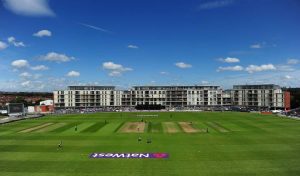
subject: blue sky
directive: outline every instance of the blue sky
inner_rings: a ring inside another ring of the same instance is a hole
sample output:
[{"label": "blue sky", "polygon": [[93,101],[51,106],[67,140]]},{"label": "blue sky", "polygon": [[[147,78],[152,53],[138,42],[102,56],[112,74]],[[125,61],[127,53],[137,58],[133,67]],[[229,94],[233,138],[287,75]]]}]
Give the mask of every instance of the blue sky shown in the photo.
[{"label": "blue sky", "polygon": [[50,91],[64,88],[69,85],[83,85],[87,84],[108,85],[113,85],[124,88],[134,85],[172,85],[193,84],[219,85],[225,88],[231,88],[233,84],[250,84],[271,83],[293,87],[300,86],[300,22],[300,2],[296,0],[193,0],[186,1],[182,0],[163,1],[153,0],[38,0],[0,0],[0,91]]}]

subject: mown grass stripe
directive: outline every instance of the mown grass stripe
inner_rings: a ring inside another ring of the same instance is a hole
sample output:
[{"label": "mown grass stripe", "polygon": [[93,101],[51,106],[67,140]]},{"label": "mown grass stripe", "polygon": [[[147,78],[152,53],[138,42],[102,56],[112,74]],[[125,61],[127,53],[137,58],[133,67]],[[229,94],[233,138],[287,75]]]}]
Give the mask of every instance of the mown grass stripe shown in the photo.
[{"label": "mown grass stripe", "polygon": [[182,131],[182,130],[178,123],[176,122],[164,122],[163,124],[164,132],[169,133],[177,133]]},{"label": "mown grass stripe", "polygon": [[57,133],[62,132],[71,128],[71,127],[75,127],[75,125],[81,124],[77,122],[73,122],[75,123],[70,123],[63,126],[59,128],[49,131],[49,132],[53,132]]},{"label": "mown grass stripe", "polygon": [[83,123],[75,125],[73,128],[70,128],[64,131],[63,133],[66,134],[71,134],[75,132],[75,133],[79,133],[93,125],[95,123],[89,122],[85,122]]},{"label": "mown grass stripe", "polygon": [[159,122],[154,122],[152,125],[152,131],[151,132],[155,133],[160,132],[164,131],[163,130],[162,124]]},{"label": "mown grass stripe", "polygon": [[61,127],[65,125],[65,123],[55,123],[55,124],[48,126],[44,128],[42,128],[38,130],[34,131],[35,132],[47,132]]},{"label": "mown grass stripe", "polygon": [[209,133],[208,132],[213,130],[209,130],[210,126],[208,126],[202,122],[195,122],[194,124],[193,122],[193,127],[197,128],[198,130],[199,128],[199,132],[205,133]]},{"label": "mown grass stripe", "polygon": [[115,133],[122,127],[123,123],[119,122],[116,123],[112,122],[113,123],[108,123],[98,131],[96,133],[98,134],[105,135],[113,133]]},{"label": "mown grass stripe", "polygon": [[230,130],[231,131],[245,131],[246,129],[236,124],[232,123],[228,121],[222,121],[222,126],[225,128]]},{"label": "mown grass stripe", "polygon": [[178,123],[183,131],[183,132],[188,133],[196,133],[201,132],[199,128],[197,128],[193,122],[178,122]]},{"label": "mown grass stripe", "polygon": [[45,123],[41,125],[40,125],[25,129],[21,131],[19,132],[21,133],[26,133],[41,129],[42,128],[44,128],[53,124],[54,123]]},{"label": "mown grass stripe", "polygon": [[230,132],[226,129],[225,129],[217,124],[218,123],[212,122],[206,122],[206,124],[215,130],[222,133],[226,132]]},{"label": "mown grass stripe", "polygon": [[147,132],[149,133],[152,132],[152,122],[148,122]]},{"label": "mown grass stripe", "polygon": [[225,129],[225,131],[230,132],[231,130],[225,127],[218,122],[214,122],[216,125],[223,129]]},{"label": "mown grass stripe", "polygon": [[246,130],[250,130],[254,131],[252,130],[259,131],[266,131],[264,130],[263,129],[253,125],[249,124],[250,123],[253,121],[247,121],[235,120],[230,122],[232,123],[242,127],[243,128],[248,129]]},{"label": "mown grass stripe", "polygon": [[125,123],[126,122],[121,122],[123,123],[120,123],[116,129],[115,128],[114,132],[118,132]]},{"label": "mown grass stripe", "polygon": [[93,125],[87,128],[80,132],[83,133],[90,133],[95,132],[102,128],[104,125],[105,127],[105,123],[103,122],[98,122]]}]

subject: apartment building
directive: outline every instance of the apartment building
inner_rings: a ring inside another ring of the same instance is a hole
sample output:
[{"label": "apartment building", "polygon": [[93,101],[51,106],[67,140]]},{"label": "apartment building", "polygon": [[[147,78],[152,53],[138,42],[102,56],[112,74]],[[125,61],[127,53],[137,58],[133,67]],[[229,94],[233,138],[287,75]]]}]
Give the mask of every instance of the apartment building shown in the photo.
[{"label": "apartment building", "polygon": [[54,92],[54,103],[56,108],[91,108],[98,107],[117,106],[121,106],[122,91],[118,90],[117,89],[116,91],[114,86],[69,86],[67,90],[55,91]]},{"label": "apartment building", "polygon": [[129,90],[116,90],[114,86],[69,86],[67,90],[54,91],[54,103],[56,108],[84,108],[107,107],[134,107],[138,105],[162,105],[168,107],[176,107],[199,106],[213,106],[222,105],[222,89],[218,86],[135,86]]},{"label": "apartment building", "polygon": [[280,86],[272,84],[266,84],[264,85],[234,85],[231,93],[232,101],[232,105],[237,106],[253,107],[270,108],[281,108],[285,107],[285,95]]},{"label": "apartment building", "polygon": [[234,85],[232,89],[223,91],[220,86],[197,86],[199,85],[191,86],[135,86],[128,90],[118,90],[113,86],[69,86],[67,90],[54,91],[54,103],[56,108],[89,108],[112,107],[134,107],[140,105],[161,105],[167,107],[203,107],[226,106],[240,106],[247,107],[270,108],[283,108],[287,109],[289,100],[288,97],[288,93],[283,91],[279,86],[271,84],[266,85]]},{"label": "apartment building", "polygon": [[222,89],[218,86],[134,86],[130,91],[124,92],[123,96],[127,102],[123,102],[127,105],[133,106],[140,105],[161,105],[169,107],[175,107],[198,106],[210,106],[221,105],[222,101],[221,97]]}]

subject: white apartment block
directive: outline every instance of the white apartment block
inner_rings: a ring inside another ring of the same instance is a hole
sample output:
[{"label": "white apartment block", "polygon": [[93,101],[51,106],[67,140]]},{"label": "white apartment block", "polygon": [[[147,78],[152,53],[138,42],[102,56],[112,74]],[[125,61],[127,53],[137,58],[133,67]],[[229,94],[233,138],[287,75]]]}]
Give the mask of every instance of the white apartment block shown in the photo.
[{"label": "white apartment block", "polygon": [[143,105],[162,105],[168,107],[175,107],[198,106],[210,106],[221,105],[221,90],[219,86],[135,86],[130,91],[126,92],[128,99],[130,102],[130,106]]},{"label": "white apartment block", "polygon": [[236,106],[255,107],[281,108],[284,107],[284,93],[280,87],[276,85],[270,84],[266,84],[268,85],[237,85],[233,86],[232,95],[231,94],[232,100],[232,104]]},{"label": "white apartment block", "polygon": [[223,91],[220,86],[139,86],[135,86],[128,90],[116,90],[114,86],[69,86],[67,90],[54,91],[54,103],[56,108],[91,108],[114,107],[134,107],[138,105],[161,105],[167,107],[199,107],[222,106],[234,106],[257,107],[282,108],[284,107],[284,93],[279,86],[270,84],[271,85],[235,85],[232,90]]},{"label": "white apartment block", "polygon": [[187,90],[187,106],[218,106],[222,105],[222,91],[220,87],[218,86],[199,86],[195,87],[191,87],[188,89]]},{"label": "white apartment block", "polygon": [[58,91],[54,91],[54,103],[56,108],[87,108],[98,107],[117,106],[121,106],[122,91],[117,90],[116,91],[114,86],[69,86],[67,90]]},{"label": "white apartment block", "polygon": [[175,107],[198,106],[213,106],[222,105],[222,89],[218,86],[136,86],[129,90],[115,90],[115,86],[69,86],[68,90],[54,91],[54,103],[56,108],[86,108],[109,107],[116,107],[120,106],[127,107],[133,107],[139,105],[162,105],[168,107]]}]

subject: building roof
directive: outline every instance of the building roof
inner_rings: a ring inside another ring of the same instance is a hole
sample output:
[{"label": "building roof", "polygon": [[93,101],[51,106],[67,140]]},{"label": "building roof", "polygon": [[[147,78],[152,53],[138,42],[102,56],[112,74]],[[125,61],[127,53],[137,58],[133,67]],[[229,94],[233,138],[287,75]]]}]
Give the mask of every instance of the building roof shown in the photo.
[{"label": "building roof", "polygon": [[114,90],[115,88],[115,86],[68,86],[68,90]]},{"label": "building roof", "polygon": [[220,86],[216,86],[210,85],[211,86],[197,85],[187,85],[183,86],[185,85],[173,86],[155,86],[152,85],[148,86],[133,86],[133,89],[136,90],[178,90],[195,89],[212,88],[216,88],[216,89],[220,88]]},{"label": "building roof", "polygon": [[233,89],[280,89],[280,86],[279,85],[271,84],[254,84],[252,85],[233,85]]}]

